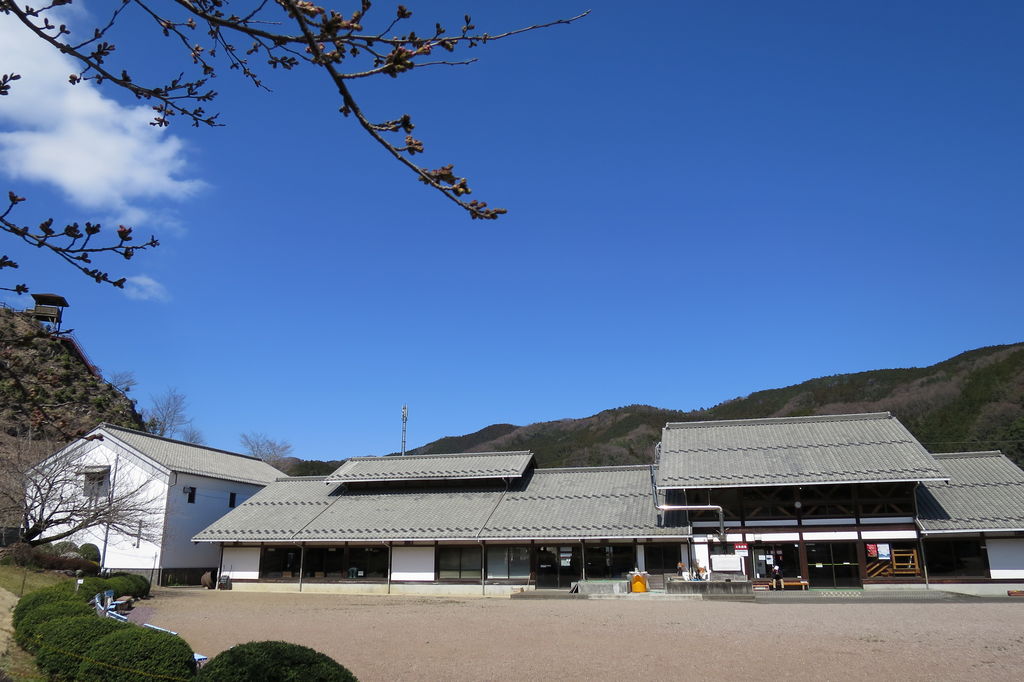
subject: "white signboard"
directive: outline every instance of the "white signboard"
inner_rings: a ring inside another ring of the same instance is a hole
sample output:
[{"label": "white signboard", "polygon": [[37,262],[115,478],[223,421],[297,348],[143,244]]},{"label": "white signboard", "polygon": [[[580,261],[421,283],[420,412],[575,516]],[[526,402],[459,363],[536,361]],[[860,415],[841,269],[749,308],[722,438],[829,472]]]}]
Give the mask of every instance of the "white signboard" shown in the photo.
[{"label": "white signboard", "polygon": [[743,568],[743,564],[742,557],[738,555],[711,555],[711,567],[713,571],[722,572],[742,572]]}]

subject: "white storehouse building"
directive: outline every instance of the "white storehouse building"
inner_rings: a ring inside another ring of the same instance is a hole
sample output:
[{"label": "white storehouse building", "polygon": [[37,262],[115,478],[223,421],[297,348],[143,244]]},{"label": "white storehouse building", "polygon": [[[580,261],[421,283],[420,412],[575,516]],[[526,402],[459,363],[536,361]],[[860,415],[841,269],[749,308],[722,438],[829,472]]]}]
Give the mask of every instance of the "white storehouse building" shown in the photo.
[{"label": "white storehouse building", "polygon": [[100,548],[102,568],[113,571],[123,570],[141,573],[161,584],[197,584],[203,572],[217,569],[220,562],[220,548],[207,544],[194,544],[191,538],[283,474],[267,463],[253,457],[179,441],[104,423],[52,456],[74,466],[83,494],[106,497],[131,493],[138,499],[145,499],[151,511],[144,533],[124,534],[100,525],[73,537],[78,544],[90,542]]}]

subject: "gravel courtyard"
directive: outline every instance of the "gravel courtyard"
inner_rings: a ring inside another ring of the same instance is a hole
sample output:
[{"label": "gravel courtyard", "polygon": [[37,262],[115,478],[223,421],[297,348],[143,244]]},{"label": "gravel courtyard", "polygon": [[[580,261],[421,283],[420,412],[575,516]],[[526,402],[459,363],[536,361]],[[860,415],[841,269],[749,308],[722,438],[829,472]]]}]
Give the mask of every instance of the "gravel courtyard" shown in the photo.
[{"label": "gravel courtyard", "polygon": [[280,639],[313,647],[345,664],[363,681],[388,680],[694,679],[839,680],[872,677],[907,680],[960,679],[1018,679],[1024,676],[1024,603],[826,604],[769,604],[685,601],[460,599],[399,596],[368,597],[303,594],[275,594],[163,589],[137,608],[132,617],[178,631],[198,651],[211,656],[237,643],[262,639]]}]

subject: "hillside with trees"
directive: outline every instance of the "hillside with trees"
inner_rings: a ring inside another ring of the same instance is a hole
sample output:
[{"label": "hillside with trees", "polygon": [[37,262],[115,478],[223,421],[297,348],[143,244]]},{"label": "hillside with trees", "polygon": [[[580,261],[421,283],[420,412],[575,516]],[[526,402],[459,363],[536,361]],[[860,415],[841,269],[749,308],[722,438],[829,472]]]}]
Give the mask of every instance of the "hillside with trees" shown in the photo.
[{"label": "hillside with trees", "polygon": [[704,410],[676,411],[637,404],[608,410],[583,419],[566,419],[521,426],[496,424],[467,435],[441,439],[412,450],[408,454],[521,449],[532,449],[542,467],[650,463],[665,422],[774,417],[889,411],[896,415],[931,452],[1001,450],[1019,465],[1024,465],[1024,343],[975,349],[928,367],[877,370],[818,378],[788,387],[760,391]]},{"label": "hillside with trees", "polygon": [[27,314],[4,307],[0,309],[0,453],[9,454],[24,441],[50,441],[62,445],[104,421],[132,428],[143,428],[143,423],[132,401],[103,378],[98,369],[92,366],[78,344],[70,337],[50,333]]}]

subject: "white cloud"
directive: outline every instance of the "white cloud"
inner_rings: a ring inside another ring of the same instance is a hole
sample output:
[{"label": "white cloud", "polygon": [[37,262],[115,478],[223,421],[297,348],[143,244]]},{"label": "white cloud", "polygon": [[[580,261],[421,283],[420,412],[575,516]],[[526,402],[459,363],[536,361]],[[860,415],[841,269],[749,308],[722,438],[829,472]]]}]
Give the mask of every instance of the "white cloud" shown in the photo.
[{"label": "white cloud", "polygon": [[135,276],[127,277],[124,289],[125,295],[129,298],[135,300],[147,301],[152,300],[165,302],[170,300],[170,296],[165,286],[156,280],[146,275]]},{"label": "white cloud", "polygon": [[10,94],[0,99],[0,170],[15,179],[24,179],[54,184],[81,207],[105,212],[117,218],[129,216],[144,220],[150,216],[139,204],[152,199],[184,199],[204,186],[203,181],[181,177],[187,168],[182,140],[166,131],[149,125],[153,112],[146,106],[123,107],[88,82],[70,86],[67,77],[78,70],[77,63],[34,36],[10,15],[0,15],[0,66],[4,73],[18,73],[23,77],[13,83]]}]

